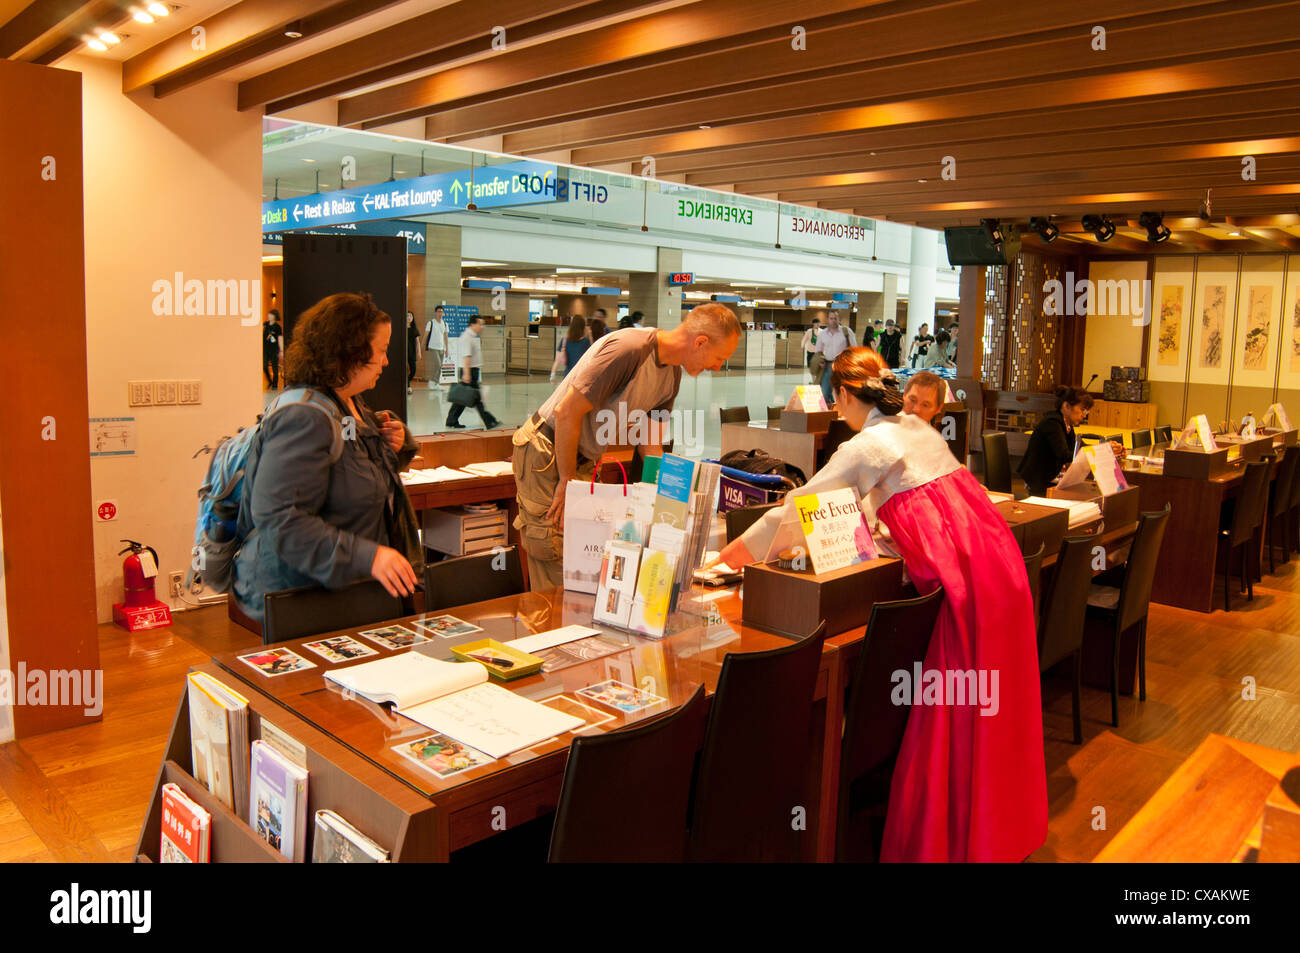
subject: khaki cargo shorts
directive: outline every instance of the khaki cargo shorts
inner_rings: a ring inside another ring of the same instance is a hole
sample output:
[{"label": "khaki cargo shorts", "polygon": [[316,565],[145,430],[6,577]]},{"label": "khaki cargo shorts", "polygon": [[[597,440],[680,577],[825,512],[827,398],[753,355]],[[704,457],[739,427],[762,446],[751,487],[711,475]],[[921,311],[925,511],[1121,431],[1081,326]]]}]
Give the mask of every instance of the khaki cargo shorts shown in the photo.
[{"label": "khaki cargo shorts", "polygon": [[[546,515],[554,499],[558,483],[558,473],[552,441],[531,420],[513,432],[513,470],[516,483],[519,512],[513,526],[519,531],[522,547],[531,558],[544,562],[561,562],[563,554],[562,517],[557,525],[547,519]],[[594,471],[594,464],[580,462],[576,478],[589,478]]]}]

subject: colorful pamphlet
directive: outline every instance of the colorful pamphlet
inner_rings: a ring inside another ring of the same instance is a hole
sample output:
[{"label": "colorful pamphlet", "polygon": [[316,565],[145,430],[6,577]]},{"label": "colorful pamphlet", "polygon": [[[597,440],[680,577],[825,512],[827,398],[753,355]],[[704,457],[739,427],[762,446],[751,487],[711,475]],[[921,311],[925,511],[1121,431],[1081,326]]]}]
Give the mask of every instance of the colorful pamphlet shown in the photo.
[{"label": "colorful pamphlet", "polygon": [[809,494],[795,497],[794,503],[804,537],[808,555],[815,573],[823,573],[854,565],[876,558],[877,550],[864,514],[862,513],[857,494],[851,487],[816,494]]},{"label": "colorful pamphlet", "polygon": [[259,740],[253,742],[251,753],[251,780],[249,824],[262,839],[288,859],[298,862],[304,860],[305,848],[308,772],[294,764],[269,745]]},{"label": "colorful pamphlet", "polygon": [[312,863],[390,863],[390,853],[354,827],[333,811],[321,810],[315,813],[315,830],[312,853]]},{"label": "colorful pamphlet", "polygon": [[162,785],[162,815],[160,853],[159,859],[161,863],[207,863],[210,859],[210,835],[211,815],[196,802],[189,798],[177,784],[169,782]]},{"label": "colorful pamphlet", "polygon": [[375,629],[360,631],[359,635],[385,648],[392,649],[404,648],[430,641],[426,636],[418,634],[400,625],[393,625]]},{"label": "colorful pamphlet", "polygon": [[656,498],[653,511],[653,524],[665,524],[685,531],[691,496],[695,484],[697,464],[692,460],[672,454],[664,454],[660,466]]},{"label": "colorful pamphlet", "polygon": [[594,621],[625,628],[628,624],[636,588],[637,575],[641,559],[642,547],[639,543],[615,540],[607,542],[602,562],[593,614]]},{"label": "colorful pamphlet", "polygon": [[311,668],[316,668],[315,664],[287,649],[270,649],[238,656],[239,660],[256,669],[264,675],[273,677]]},{"label": "colorful pamphlet", "polygon": [[677,552],[649,548],[643,551],[627,627],[639,633],[653,637],[660,637],[664,635],[672,597],[677,565],[679,557]]},{"label": "colorful pamphlet", "polygon": [[642,690],[616,680],[608,680],[582,689],[577,692],[578,696],[624,713],[632,713],[666,703],[667,699],[653,693]]},{"label": "colorful pamphlet", "polygon": [[241,815],[246,808],[245,795],[248,783],[248,700],[205,673],[195,672],[187,675],[187,699],[190,721],[192,775],[222,802]]},{"label": "colorful pamphlet", "polygon": [[790,410],[801,411],[808,413],[824,411],[828,410],[824,396],[819,386],[807,385],[799,385],[794,388],[792,396],[784,409]]},{"label": "colorful pamphlet", "polygon": [[430,636],[457,637],[484,631],[482,628],[450,615],[439,615],[423,619],[415,620],[412,624]]},{"label": "colorful pamphlet", "polygon": [[1283,431],[1288,431],[1292,429],[1289,422],[1289,416],[1280,402],[1271,405],[1265,414],[1263,420],[1266,425],[1272,425]]},{"label": "colorful pamphlet", "polygon": [[393,746],[392,750],[440,778],[447,778],[492,762],[492,758],[443,734],[434,733],[412,741]]},{"label": "colorful pamphlet", "polygon": [[1087,457],[1090,469],[1099,490],[1105,497],[1129,487],[1109,442],[1104,441],[1094,446],[1083,448],[1083,452]]},{"label": "colorful pamphlet", "polygon": [[308,650],[331,662],[342,662],[378,654],[377,651],[347,636],[340,636],[313,642],[304,643],[303,647]]}]

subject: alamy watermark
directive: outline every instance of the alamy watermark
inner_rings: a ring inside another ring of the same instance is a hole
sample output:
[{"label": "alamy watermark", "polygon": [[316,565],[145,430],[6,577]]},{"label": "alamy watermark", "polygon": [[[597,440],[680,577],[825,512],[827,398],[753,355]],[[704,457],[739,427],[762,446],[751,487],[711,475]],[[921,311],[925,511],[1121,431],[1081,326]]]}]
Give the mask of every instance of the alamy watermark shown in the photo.
[{"label": "alamy watermark", "polygon": [[915,662],[912,671],[897,669],[890,675],[895,687],[891,691],[891,702],[896,705],[961,706],[979,706],[981,716],[995,716],[1000,709],[999,688],[999,670],[954,670],[924,669],[921,662]]},{"label": "alamy watermark", "polygon": [[646,411],[634,408],[629,410],[626,404],[620,403],[617,409],[601,409],[594,414],[596,440],[602,447],[621,446],[642,446],[653,443],[663,444],[672,439],[673,452],[680,455],[697,456],[702,452],[705,417],[704,410],[658,410]]},{"label": "alamy watermark", "polygon": [[25,706],[82,707],[85,716],[96,717],[103,712],[103,670],[58,670],[28,669],[25,662],[19,662],[16,673],[7,669],[0,669],[0,705]]},{"label": "alamy watermark", "polygon": [[194,278],[186,279],[182,272],[176,272],[172,278],[155,280],[150,288],[154,294],[152,309],[156,316],[239,316],[244,327],[258,324],[261,304],[261,279],[209,279],[205,281]]},{"label": "alamy watermark", "polygon": [[1043,312],[1048,315],[1130,316],[1133,326],[1147,326],[1150,322],[1149,305],[1152,299],[1151,280],[1105,280],[1094,282],[1088,279],[1076,280],[1073,272],[1067,271],[1065,281],[1051,279],[1044,282],[1044,290]]}]

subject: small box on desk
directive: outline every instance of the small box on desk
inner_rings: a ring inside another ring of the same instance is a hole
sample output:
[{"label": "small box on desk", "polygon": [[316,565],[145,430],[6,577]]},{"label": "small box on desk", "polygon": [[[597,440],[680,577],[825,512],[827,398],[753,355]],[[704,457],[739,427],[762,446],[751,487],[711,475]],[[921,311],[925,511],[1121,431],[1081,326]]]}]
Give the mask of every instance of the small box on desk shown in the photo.
[{"label": "small box on desk", "polygon": [[1024,555],[1033,555],[1042,544],[1045,557],[1058,553],[1068,530],[1069,513],[1063,509],[1007,500],[994,504],[1005,519]]},{"label": "small box on desk", "polygon": [[801,637],[813,632],[821,621],[825,619],[827,636],[832,636],[867,624],[874,603],[898,599],[901,595],[903,564],[900,559],[882,558],[821,574],[780,569],[775,563],[756,563],[745,567],[742,618],[744,624],[787,636]]},{"label": "small box on desk", "polygon": [[1276,443],[1280,440],[1282,446],[1288,447],[1300,445],[1300,432],[1294,429],[1283,431],[1282,430],[1269,430],[1259,431],[1265,435],[1270,436]]},{"label": "small box on desk", "polygon": [[1213,451],[1191,448],[1166,450],[1164,457],[1163,474],[1168,476],[1207,480],[1224,474],[1230,469],[1227,446]]},{"label": "small box on desk", "polygon": [[459,507],[429,509],[423,512],[423,543],[425,547],[450,556],[468,555],[507,545],[507,512],[504,507],[488,512],[476,512]]},{"label": "small box on desk", "polygon": [[838,418],[837,412],[832,410],[808,412],[797,410],[784,409],[781,414],[780,423],[780,430],[791,432],[814,433],[824,433],[829,430],[832,421]]},{"label": "small box on desk", "polygon": [[1111,380],[1103,382],[1103,396],[1106,401],[1131,402],[1148,402],[1150,395],[1150,384],[1145,381],[1126,379],[1122,380]]},{"label": "small box on desk", "polygon": [[[1101,510],[1104,527],[1106,532],[1136,522],[1139,516],[1140,502],[1140,492],[1138,486],[1130,486],[1108,496],[1103,496],[1093,483],[1086,483],[1062,489],[1054,487],[1048,489],[1048,498],[1096,502]],[[1089,529],[1086,525],[1069,528],[1069,535],[1078,535]]]},{"label": "small box on desk", "polygon": [[1253,438],[1240,438],[1233,435],[1222,435],[1216,438],[1216,442],[1229,447],[1235,446],[1239,448],[1239,458],[1244,462],[1256,461],[1273,452],[1273,437],[1269,435],[1264,435]]},{"label": "small box on desk", "polygon": [[1111,366],[1111,380],[1116,381],[1146,381],[1146,368],[1138,366]]}]

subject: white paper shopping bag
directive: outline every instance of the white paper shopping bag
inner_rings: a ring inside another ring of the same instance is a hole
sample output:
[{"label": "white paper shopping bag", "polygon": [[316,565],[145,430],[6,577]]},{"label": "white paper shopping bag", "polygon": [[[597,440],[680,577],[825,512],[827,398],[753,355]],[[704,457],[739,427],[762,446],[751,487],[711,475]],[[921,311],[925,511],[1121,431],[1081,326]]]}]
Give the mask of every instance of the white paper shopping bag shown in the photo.
[{"label": "white paper shopping bag", "polygon": [[563,539],[563,576],[565,590],[595,593],[598,587],[601,563],[605,545],[618,528],[628,522],[629,511],[635,514],[631,522],[648,524],[653,505],[655,488],[653,484],[602,484],[591,481],[571,480],[566,488]]}]

